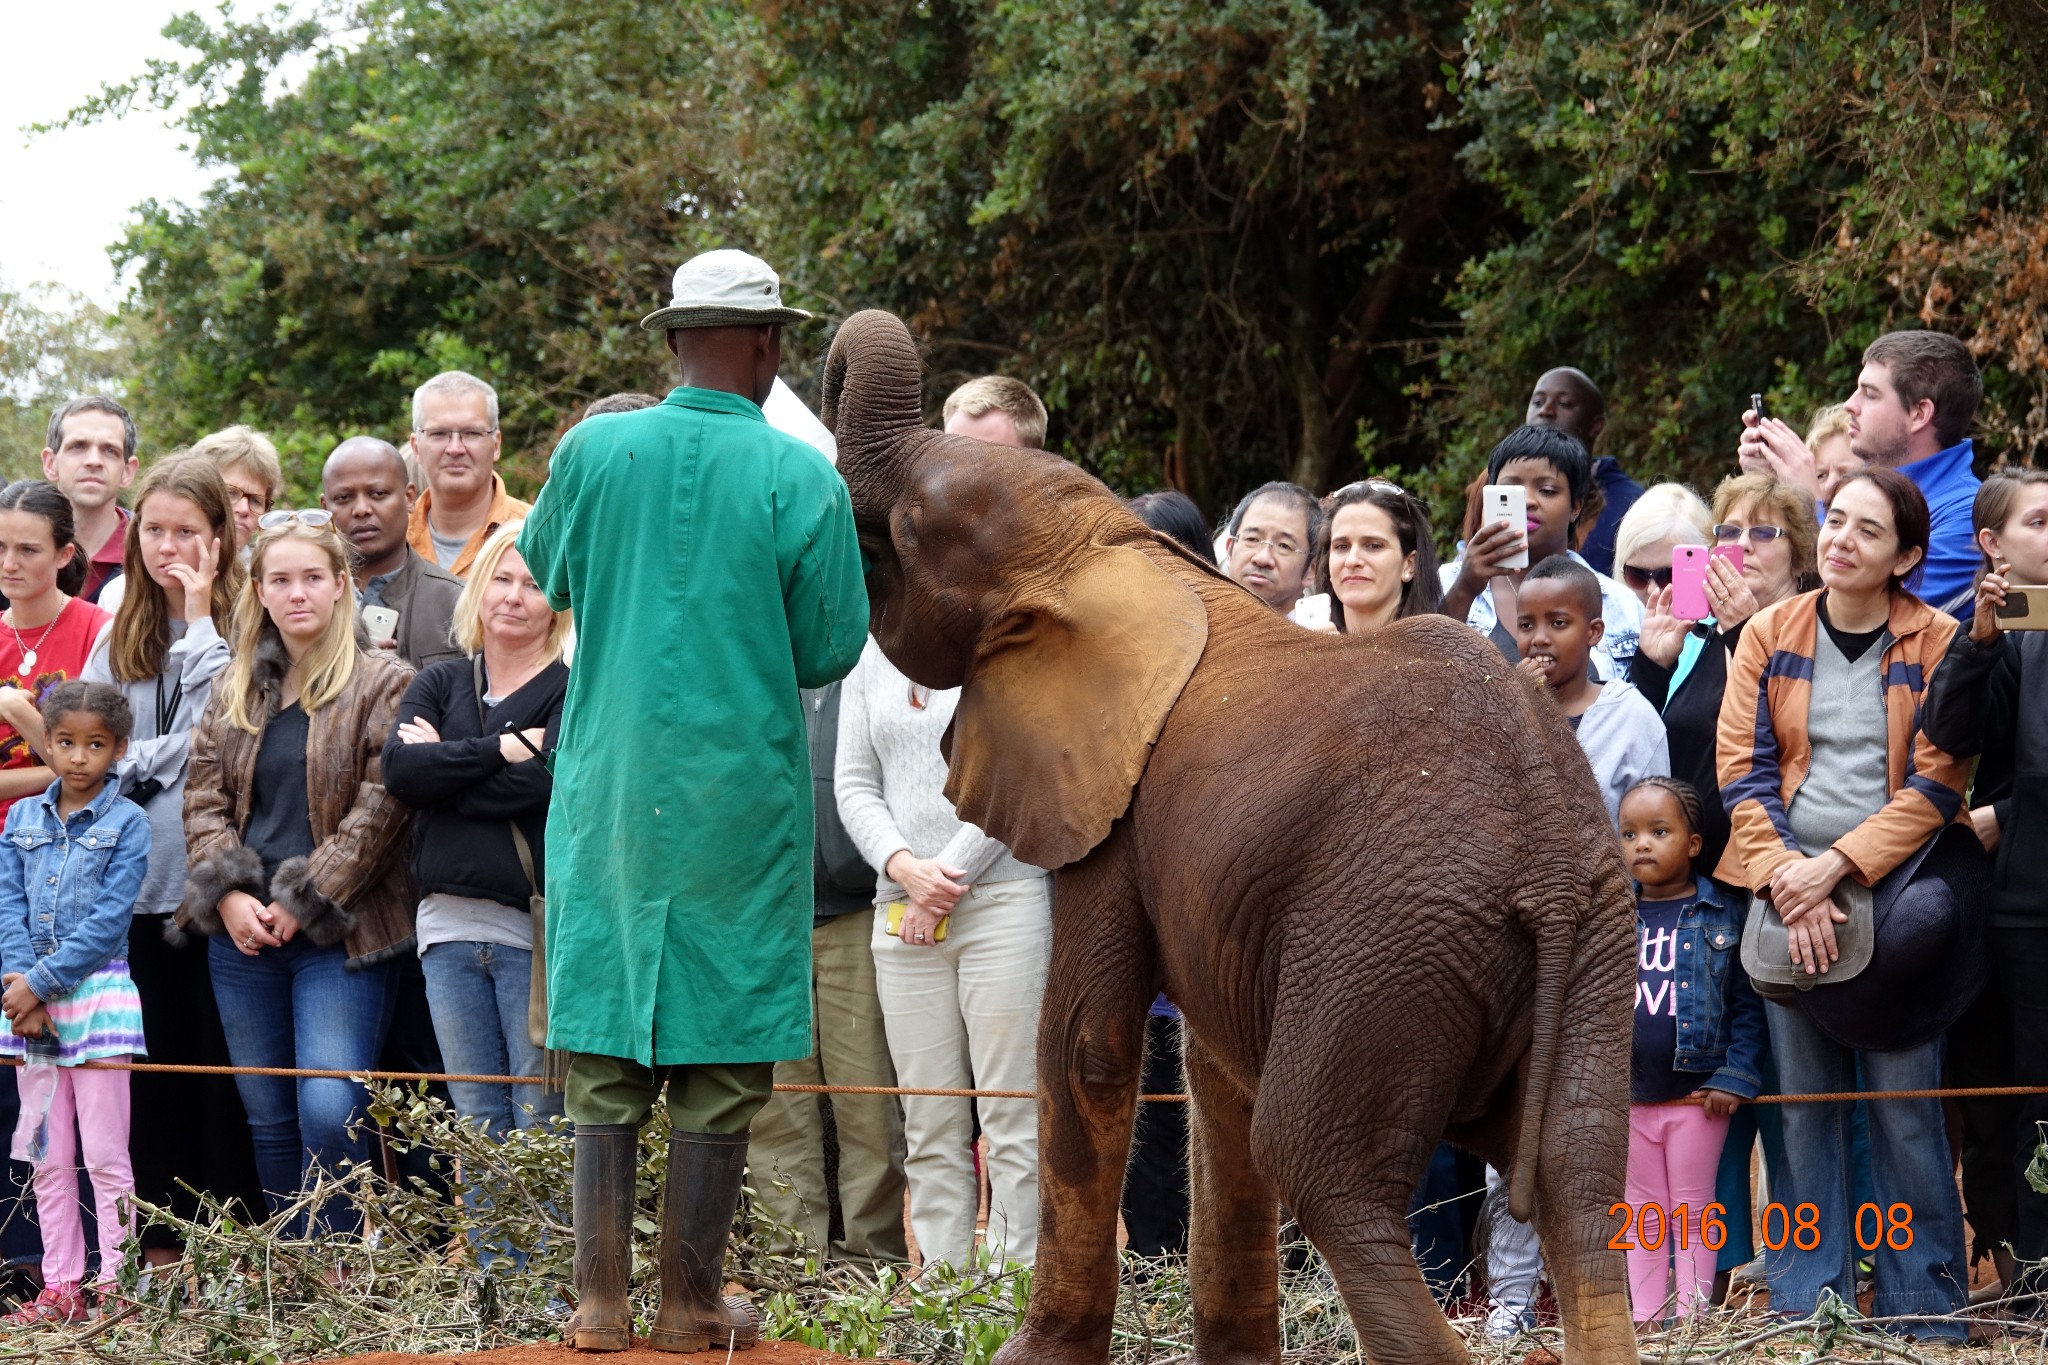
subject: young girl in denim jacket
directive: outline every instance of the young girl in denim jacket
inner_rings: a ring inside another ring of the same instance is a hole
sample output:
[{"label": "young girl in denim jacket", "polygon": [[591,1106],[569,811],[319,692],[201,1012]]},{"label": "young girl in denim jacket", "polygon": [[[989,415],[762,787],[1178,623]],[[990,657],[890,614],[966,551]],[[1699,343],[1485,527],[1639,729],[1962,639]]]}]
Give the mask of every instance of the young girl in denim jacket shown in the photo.
[{"label": "young girl in denim jacket", "polygon": [[[1631,1076],[1630,1138],[1626,1190],[1632,1220],[1627,1255],[1634,1315],[1638,1323],[1685,1316],[1710,1296],[1717,1251],[1706,1242],[1706,1209],[1713,1202],[1721,1147],[1738,1100],[1757,1096],[1766,1041],[1764,1012],[1738,959],[1744,911],[1710,881],[1693,875],[1692,861],[1700,852],[1701,801],[1690,783],[1653,776],[1625,793],[1618,812],[1624,855],[1638,884],[1639,953]],[[1702,1102],[1678,1104],[1698,1092]],[[1721,1217],[1747,1218],[1745,1209]]]},{"label": "young girl in denim jacket", "polygon": [[44,1248],[43,1291],[4,1322],[84,1321],[86,1250],[79,1210],[77,1167],[80,1148],[93,1185],[100,1247],[100,1284],[113,1283],[132,1224],[133,1179],[129,1151],[129,1073],[79,1067],[85,1060],[138,1057],[145,1053],[139,1001],[126,962],[129,921],[148,866],[152,832],[143,809],[120,795],[107,773],[125,752],[132,727],[132,709],[117,687],[75,680],[59,683],[43,701],[40,753],[57,778],[42,795],[15,802],[0,833],[0,1006],[11,1026],[0,1038],[0,1054],[30,1057],[21,1080],[22,1105],[14,1155],[34,1163],[34,1189]]}]

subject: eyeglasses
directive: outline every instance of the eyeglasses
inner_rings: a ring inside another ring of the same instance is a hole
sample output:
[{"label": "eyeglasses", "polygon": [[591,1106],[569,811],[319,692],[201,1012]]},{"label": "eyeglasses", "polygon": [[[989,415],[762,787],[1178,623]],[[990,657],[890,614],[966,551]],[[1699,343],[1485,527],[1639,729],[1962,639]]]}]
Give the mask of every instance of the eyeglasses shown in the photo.
[{"label": "eyeglasses", "polygon": [[449,446],[459,441],[466,446],[482,443],[486,438],[496,433],[499,428],[494,427],[486,429],[414,429],[423,444],[436,448]]},{"label": "eyeglasses", "polygon": [[258,528],[265,531],[281,529],[295,524],[309,528],[329,527],[333,520],[332,514],[322,509],[280,509],[263,514],[257,521]]},{"label": "eyeglasses", "polygon": [[1254,533],[1237,537],[1237,544],[1254,554],[1262,548],[1269,549],[1276,559],[1285,559],[1295,557],[1306,553],[1305,549],[1298,547],[1290,540],[1283,538],[1269,540]]},{"label": "eyeglasses", "polygon": [[1717,542],[1734,543],[1746,537],[1753,544],[1766,544],[1787,534],[1783,528],[1770,525],[1755,525],[1745,528],[1732,524],[1722,523],[1712,526],[1712,534]]},{"label": "eyeglasses", "polygon": [[1639,590],[1654,586],[1661,588],[1670,586],[1673,579],[1673,570],[1669,567],[1643,569],[1625,564],[1622,569],[1623,580],[1632,588]]},{"label": "eyeglasses", "polygon": [[246,507],[253,508],[261,512],[268,512],[273,504],[268,494],[254,493],[230,486],[230,501],[232,509],[239,511]]}]

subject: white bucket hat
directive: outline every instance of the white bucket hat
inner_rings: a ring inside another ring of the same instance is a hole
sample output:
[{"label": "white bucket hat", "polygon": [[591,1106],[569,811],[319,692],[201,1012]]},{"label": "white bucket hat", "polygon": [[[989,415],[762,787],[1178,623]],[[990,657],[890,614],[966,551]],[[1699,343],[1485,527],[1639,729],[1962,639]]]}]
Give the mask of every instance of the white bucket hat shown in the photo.
[{"label": "white bucket hat", "polygon": [[670,304],[642,318],[640,326],[649,331],[703,327],[783,324],[810,320],[811,313],[782,305],[777,273],[761,259],[737,249],[721,249],[699,254],[683,264],[675,271]]}]

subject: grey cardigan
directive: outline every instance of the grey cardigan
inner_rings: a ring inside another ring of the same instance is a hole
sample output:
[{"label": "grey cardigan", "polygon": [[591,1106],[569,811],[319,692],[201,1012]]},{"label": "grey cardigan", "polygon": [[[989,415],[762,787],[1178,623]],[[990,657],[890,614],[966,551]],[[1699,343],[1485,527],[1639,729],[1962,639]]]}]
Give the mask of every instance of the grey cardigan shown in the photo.
[{"label": "grey cardigan", "polygon": [[[189,625],[174,618],[170,623],[171,638],[162,675],[130,683],[115,683],[110,667],[111,624],[101,632],[80,675],[86,681],[114,683],[120,688],[133,710],[134,729],[128,750],[115,771],[122,795],[129,796],[146,780],[161,783],[161,791],[144,806],[153,836],[149,864],[135,907],[136,915],[167,915],[175,911],[183,897],[186,874],[186,851],[182,819],[190,736],[207,704],[215,678],[227,668],[230,649],[209,618]],[[169,726],[160,726],[159,699],[169,714]]]}]

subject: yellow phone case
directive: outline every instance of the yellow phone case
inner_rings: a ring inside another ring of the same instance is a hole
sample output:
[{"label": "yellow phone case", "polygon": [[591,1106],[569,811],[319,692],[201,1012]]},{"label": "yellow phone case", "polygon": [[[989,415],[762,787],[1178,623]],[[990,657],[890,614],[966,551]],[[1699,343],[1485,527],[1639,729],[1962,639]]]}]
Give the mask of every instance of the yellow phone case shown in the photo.
[{"label": "yellow phone case", "polygon": [[[900,938],[902,925],[908,908],[907,902],[893,902],[886,907],[886,933]],[[946,939],[951,916],[939,918],[933,937],[934,942],[942,942]]]}]

